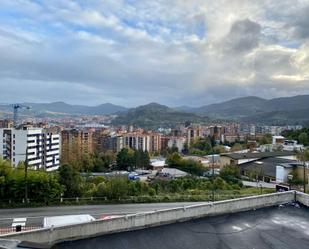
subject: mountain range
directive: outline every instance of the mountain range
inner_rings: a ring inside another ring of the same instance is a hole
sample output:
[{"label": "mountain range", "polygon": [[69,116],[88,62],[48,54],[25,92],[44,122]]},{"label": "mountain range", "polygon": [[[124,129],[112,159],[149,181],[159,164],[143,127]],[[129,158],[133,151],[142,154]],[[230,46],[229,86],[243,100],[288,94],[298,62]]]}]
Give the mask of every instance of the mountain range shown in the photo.
[{"label": "mountain range", "polygon": [[[168,125],[172,123],[182,123],[187,121],[196,122],[203,122],[210,119],[233,120],[244,122],[271,124],[309,124],[309,95],[301,95],[297,96],[268,99],[252,96],[237,98],[224,102],[198,107],[180,106],[182,107],[172,108],[162,105],[156,103],[152,103],[134,108],[128,108],[108,103],[96,106],[72,105],[63,102],[43,103],[23,103],[28,106],[31,106],[31,110],[20,110],[21,115],[42,117],[47,116],[76,115],[103,115],[118,114],[114,121],[115,124],[126,124],[130,123],[142,126],[148,126],[152,124],[157,124]],[[0,104],[0,113],[5,113],[7,116],[12,114],[12,105],[6,104]]]},{"label": "mountain range", "polygon": [[[127,110],[127,108],[120,106],[107,103],[96,106],[72,105],[62,102],[54,102],[50,103],[23,103],[23,105],[31,107],[31,110],[22,110],[21,113],[31,115],[38,115],[42,116],[47,115],[45,116],[60,115],[107,115],[125,111]],[[4,104],[0,104],[0,111],[8,113],[12,112],[12,105]]]},{"label": "mountain range", "polygon": [[116,125],[121,125],[130,124],[145,128],[172,127],[178,124],[183,124],[187,122],[191,123],[192,122],[200,122],[204,123],[210,120],[206,117],[196,114],[173,109],[166,106],[155,103],[151,103],[149,104],[130,109],[126,112],[119,113],[117,117],[111,122]]},{"label": "mountain range", "polygon": [[196,108],[188,107],[184,106],[184,107],[177,108],[184,111],[201,115],[205,115],[213,119],[229,119],[247,122],[271,124],[284,124],[288,123],[293,124],[301,123],[303,124],[309,122],[309,95],[299,95],[299,96],[275,98],[273,99],[264,99],[259,97],[251,96],[234,99],[220,103],[208,105]]}]

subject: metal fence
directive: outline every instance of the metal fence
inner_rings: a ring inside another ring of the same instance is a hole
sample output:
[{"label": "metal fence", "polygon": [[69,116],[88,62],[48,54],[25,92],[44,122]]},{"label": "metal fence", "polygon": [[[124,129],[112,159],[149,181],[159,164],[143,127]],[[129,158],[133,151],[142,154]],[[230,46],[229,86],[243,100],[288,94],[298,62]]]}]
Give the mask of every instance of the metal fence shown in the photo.
[{"label": "metal fence", "polygon": [[15,233],[23,231],[28,231],[42,228],[43,227],[35,226],[14,226],[10,227],[0,227],[0,234],[6,234]]},{"label": "metal fence", "polygon": [[261,191],[254,193],[243,193],[236,191],[216,191],[213,193],[210,192],[206,194],[178,194],[156,195],[152,196],[148,195],[142,196],[128,196],[109,199],[106,197],[80,197],[68,198],[46,199],[28,199],[26,202],[25,199],[5,199],[0,200],[0,207],[12,207],[10,206],[23,207],[57,205],[66,205],[93,204],[100,203],[98,204],[123,203],[135,203],[170,202],[193,201],[215,201],[227,199],[231,199],[268,193],[270,193],[270,191],[261,190]]}]

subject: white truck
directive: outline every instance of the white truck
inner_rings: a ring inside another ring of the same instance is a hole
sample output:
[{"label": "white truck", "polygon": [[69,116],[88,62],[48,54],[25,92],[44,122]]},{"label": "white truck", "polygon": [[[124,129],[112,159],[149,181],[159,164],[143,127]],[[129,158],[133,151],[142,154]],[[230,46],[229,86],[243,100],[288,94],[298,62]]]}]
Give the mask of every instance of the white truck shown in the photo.
[{"label": "white truck", "polygon": [[67,215],[59,216],[45,217],[43,223],[43,227],[45,228],[52,227],[56,227],[70,225],[83,223],[90,222],[95,220],[95,218],[88,214],[83,214],[81,215]]}]

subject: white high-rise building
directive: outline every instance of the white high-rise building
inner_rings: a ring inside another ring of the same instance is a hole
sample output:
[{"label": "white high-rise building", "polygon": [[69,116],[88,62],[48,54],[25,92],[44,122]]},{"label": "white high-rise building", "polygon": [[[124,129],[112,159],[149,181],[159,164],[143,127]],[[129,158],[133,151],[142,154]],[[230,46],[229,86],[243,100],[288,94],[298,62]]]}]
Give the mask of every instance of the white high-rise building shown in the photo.
[{"label": "white high-rise building", "polygon": [[148,135],[136,133],[128,133],[124,135],[124,147],[133,149],[135,150],[150,151],[150,136]]},{"label": "white high-rise building", "polygon": [[47,129],[37,128],[19,129],[9,128],[0,129],[0,157],[10,161],[13,167],[17,167],[18,163],[22,161],[27,162],[29,168],[36,169],[44,169],[48,171],[55,170],[59,167],[60,151],[60,135],[51,132]]}]

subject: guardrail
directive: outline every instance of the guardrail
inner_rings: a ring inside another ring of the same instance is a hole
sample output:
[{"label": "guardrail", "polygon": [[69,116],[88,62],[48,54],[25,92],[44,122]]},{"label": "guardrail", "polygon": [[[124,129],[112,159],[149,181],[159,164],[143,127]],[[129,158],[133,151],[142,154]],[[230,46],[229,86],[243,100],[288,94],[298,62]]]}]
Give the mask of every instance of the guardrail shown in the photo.
[{"label": "guardrail", "polygon": [[25,231],[29,231],[37,229],[41,229],[43,227],[35,226],[18,226],[14,227],[1,227],[0,230],[0,235],[7,234],[16,233]]},{"label": "guardrail", "polygon": [[30,231],[26,231],[15,234],[9,234],[4,236],[0,236],[0,238],[13,239],[24,241],[28,241],[40,243],[52,243],[87,238],[106,234],[139,229],[149,227],[189,220],[203,217],[243,211],[282,204],[284,204],[295,200],[295,191],[288,191],[286,192],[269,194],[235,199],[202,204],[197,204],[185,207],[175,208],[149,212],[133,215],[129,215],[109,220],[98,220],[91,222],[73,225],[58,227],[46,228]]}]

